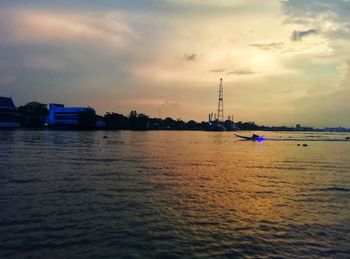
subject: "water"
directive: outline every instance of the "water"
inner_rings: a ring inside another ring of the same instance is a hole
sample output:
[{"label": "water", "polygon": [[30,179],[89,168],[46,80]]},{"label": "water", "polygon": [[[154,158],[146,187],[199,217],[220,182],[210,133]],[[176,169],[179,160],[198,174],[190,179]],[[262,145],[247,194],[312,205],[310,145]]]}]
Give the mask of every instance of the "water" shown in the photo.
[{"label": "water", "polygon": [[310,140],[343,140],[348,134],[298,133],[263,133],[269,140],[262,143],[236,140],[230,132],[132,132],[126,131],[104,132],[24,131],[0,131],[0,258],[136,258],[159,257],[181,258],[202,257],[267,257],[304,258],[317,257],[350,258],[350,142],[336,141],[305,141]]}]

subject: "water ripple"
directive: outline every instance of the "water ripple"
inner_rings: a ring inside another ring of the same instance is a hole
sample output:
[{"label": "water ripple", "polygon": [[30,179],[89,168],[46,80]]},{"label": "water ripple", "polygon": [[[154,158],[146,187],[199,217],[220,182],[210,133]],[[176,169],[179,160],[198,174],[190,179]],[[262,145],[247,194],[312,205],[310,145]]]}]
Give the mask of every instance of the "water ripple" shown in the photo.
[{"label": "water ripple", "polygon": [[[233,257],[254,258],[346,258],[350,253],[350,183],[349,142],[318,141],[324,139],[342,139],[343,135],[321,134],[265,133],[268,139],[285,139],[285,141],[268,141],[261,143],[235,141],[231,133],[199,132],[127,132],[3,131],[0,135],[1,148],[7,151],[0,154],[1,177],[0,182],[0,252],[1,258],[170,258],[229,258]],[[308,141],[309,148],[300,148],[290,138],[315,141]]]}]

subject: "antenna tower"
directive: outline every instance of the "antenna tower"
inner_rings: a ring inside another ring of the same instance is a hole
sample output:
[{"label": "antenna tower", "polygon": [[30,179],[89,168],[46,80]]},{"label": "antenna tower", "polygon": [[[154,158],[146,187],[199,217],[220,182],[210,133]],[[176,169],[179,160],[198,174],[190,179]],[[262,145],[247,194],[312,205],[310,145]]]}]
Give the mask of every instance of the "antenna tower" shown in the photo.
[{"label": "antenna tower", "polygon": [[224,116],[223,99],[223,90],[222,77],[220,80],[219,90],[218,107],[217,119],[220,121],[224,121]]}]

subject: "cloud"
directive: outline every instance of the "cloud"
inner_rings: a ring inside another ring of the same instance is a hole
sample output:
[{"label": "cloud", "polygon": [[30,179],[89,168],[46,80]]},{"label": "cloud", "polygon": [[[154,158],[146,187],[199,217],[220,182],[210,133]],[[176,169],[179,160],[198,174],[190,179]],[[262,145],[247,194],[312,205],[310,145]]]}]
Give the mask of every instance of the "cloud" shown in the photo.
[{"label": "cloud", "polygon": [[23,65],[30,69],[34,69],[50,71],[59,71],[64,69],[66,65],[63,58],[57,55],[34,55],[32,56],[24,57],[23,61]]},{"label": "cloud", "polygon": [[0,83],[0,89],[3,86],[10,84],[14,82],[15,82],[16,78],[14,75],[8,74],[2,75],[2,74],[1,72]]},{"label": "cloud", "polygon": [[248,69],[242,69],[240,70],[234,70],[227,73],[227,75],[233,75],[231,74],[238,75],[250,75],[255,73],[255,72]]},{"label": "cloud", "polygon": [[321,127],[330,126],[338,127],[339,126],[350,127],[350,119],[348,115],[350,110],[350,104],[347,97],[350,96],[350,89],[349,85],[350,77],[350,59],[344,65],[342,73],[338,77],[338,82],[334,81],[330,83],[322,81],[317,82],[313,85],[308,87],[305,93],[295,101],[295,109],[296,117],[302,124],[310,124]]},{"label": "cloud", "polygon": [[227,69],[223,68],[219,68],[217,69],[213,69],[209,70],[209,72],[218,73],[226,72],[224,71]]},{"label": "cloud", "polygon": [[[187,5],[204,6],[222,6],[226,7],[233,6],[238,6],[244,4],[245,4],[245,2],[241,0],[237,1],[227,0],[165,0],[168,2],[175,4]],[[256,0],[253,2],[257,2]]]},{"label": "cloud", "polygon": [[[100,44],[108,45],[115,48],[127,45],[130,40],[138,37],[135,32],[124,18],[123,16],[116,13],[105,13],[100,16],[92,14],[84,14],[77,12],[64,11],[54,12],[49,10],[33,9],[5,8],[0,11],[0,21],[2,24],[0,29],[1,41],[7,41],[11,43],[23,44],[24,43],[31,44],[46,43],[50,42],[56,44],[68,42],[87,43],[92,42]],[[13,27],[5,27],[9,24]]]},{"label": "cloud", "polygon": [[[349,59],[349,42],[344,35],[350,31],[350,25],[344,1],[315,0],[311,1],[286,1],[276,0],[266,3],[260,0],[206,0],[92,1],[76,0],[45,1],[41,0],[18,4],[16,0],[0,4],[0,54],[3,58],[0,63],[0,75],[14,75],[6,78],[0,77],[1,90],[15,93],[17,103],[33,100],[54,101],[75,105],[81,103],[94,106],[98,111],[115,111],[125,113],[135,108],[141,112],[157,114],[159,108],[163,116],[185,117],[185,119],[204,119],[208,111],[214,110],[218,78],[225,77],[226,97],[225,110],[235,112],[244,120],[263,118],[264,123],[272,118],[277,122],[291,120],[288,115],[293,113],[295,100],[303,95],[311,85],[323,82],[325,88],[335,85],[334,81],[342,77],[337,69],[342,60]],[[305,32],[310,29],[317,30],[317,35],[304,40]],[[295,38],[303,40],[299,45],[289,39],[295,29],[297,34]],[[316,100],[312,105],[316,106],[323,100]],[[247,108],[250,99],[255,104]],[[290,94],[278,93],[282,89]],[[266,106],[265,111],[261,111],[261,106]],[[179,102],[181,110],[175,106]]]},{"label": "cloud", "polygon": [[186,54],[184,57],[186,61],[195,61],[197,59],[197,55],[196,54],[192,54],[188,55]]},{"label": "cloud", "polygon": [[[262,1],[260,0],[248,0],[250,1],[242,0],[156,0],[159,2],[167,2],[176,5],[192,6],[199,7],[209,7],[230,8],[234,8],[238,10],[242,8],[247,8],[247,6],[251,7],[254,9],[258,6],[262,7],[262,8],[266,7],[266,3],[262,3]],[[280,4],[280,0],[270,0],[269,2],[273,4]]]},{"label": "cloud", "polygon": [[284,43],[282,42],[271,42],[273,43],[261,44],[250,44],[249,46],[255,47],[262,50],[277,50],[275,49],[279,50],[283,48],[284,47]]},{"label": "cloud", "polygon": [[350,38],[350,28],[349,30],[350,22],[349,18],[350,12],[350,2],[346,0],[336,0],[332,1],[324,0],[315,0],[311,1],[288,1],[283,3],[283,9],[286,14],[285,22],[288,24],[293,24],[301,27],[302,28],[313,28],[317,29],[317,33],[332,39],[339,39],[343,38],[348,39]]},{"label": "cloud", "polygon": [[250,69],[246,68],[240,69],[235,69],[228,71],[228,68],[220,68],[216,69],[212,69],[208,71],[210,72],[215,73],[226,73],[226,75],[248,75],[255,74],[255,72]]},{"label": "cloud", "polygon": [[310,30],[302,31],[294,31],[291,37],[291,40],[294,41],[299,41],[304,37],[309,35],[316,34],[316,30],[314,29],[308,29]]}]

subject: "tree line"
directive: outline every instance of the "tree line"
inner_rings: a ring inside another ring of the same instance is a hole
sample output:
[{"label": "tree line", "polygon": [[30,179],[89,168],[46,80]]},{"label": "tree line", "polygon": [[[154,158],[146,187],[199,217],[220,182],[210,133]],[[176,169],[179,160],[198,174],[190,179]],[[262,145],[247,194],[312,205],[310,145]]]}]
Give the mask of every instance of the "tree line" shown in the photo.
[{"label": "tree line", "polygon": [[[79,117],[79,127],[85,129],[95,128],[95,126],[106,129],[123,130],[206,130],[210,129],[210,125],[208,121],[198,122],[194,120],[185,121],[181,119],[175,119],[168,117],[164,119],[160,118],[152,118],[143,113],[137,113],[137,111],[133,110],[126,116],[122,114],[113,112],[108,112],[102,116],[95,113],[93,109],[88,109],[87,111],[80,114]],[[47,104],[36,102],[31,102],[17,108],[17,110],[20,116],[20,120],[22,127],[29,128],[45,128],[49,114],[49,110]],[[258,130],[262,128],[252,122],[236,122],[235,126],[242,130]],[[223,123],[227,129],[233,126],[233,121],[228,120]]]}]

